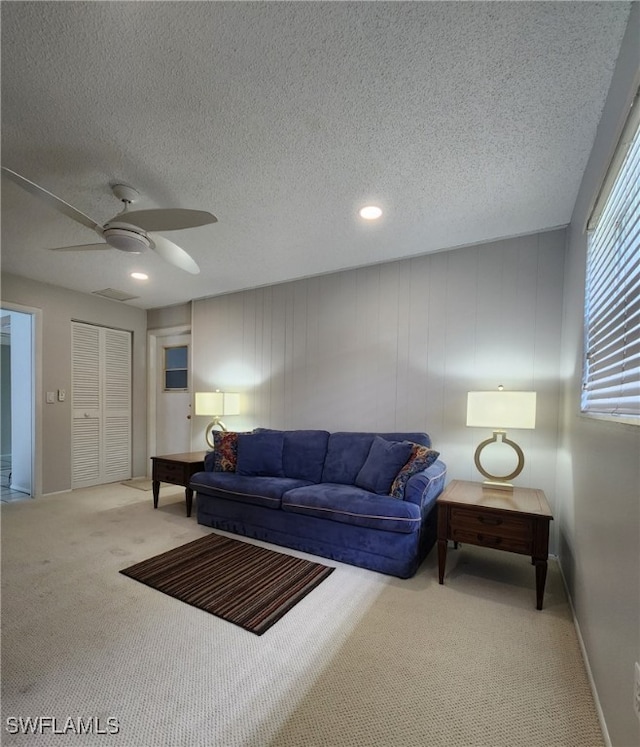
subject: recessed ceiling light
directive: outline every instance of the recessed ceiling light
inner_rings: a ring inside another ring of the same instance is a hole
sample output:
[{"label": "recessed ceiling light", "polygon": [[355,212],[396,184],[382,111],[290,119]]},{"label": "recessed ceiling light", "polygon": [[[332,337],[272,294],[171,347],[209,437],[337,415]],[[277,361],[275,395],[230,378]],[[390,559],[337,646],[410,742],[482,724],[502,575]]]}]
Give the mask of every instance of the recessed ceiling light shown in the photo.
[{"label": "recessed ceiling light", "polygon": [[382,211],[380,207],[371,205],[362,208],[359,212],[360,216],[364,219],[369,220],[376,220],[382,215]]},{"label": "recessed ceiling light", "polygon": [[137,280],[148,280],[148,275],[144,273],[140,272],[133,272],[129,275],[133,278]]}]

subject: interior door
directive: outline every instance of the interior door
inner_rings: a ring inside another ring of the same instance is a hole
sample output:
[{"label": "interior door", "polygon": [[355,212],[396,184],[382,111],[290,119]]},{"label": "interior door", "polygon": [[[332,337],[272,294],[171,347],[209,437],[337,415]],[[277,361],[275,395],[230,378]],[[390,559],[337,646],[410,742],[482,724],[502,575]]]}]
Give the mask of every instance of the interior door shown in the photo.
[{"label": "interior door", "polygon": [[131,474],[131,333],[72,321],[72,344],[73,350],[72,375],[72,487],[77,488],[129,479]]},{"label": "interior door", "polygon": [[191,451],[191,403],[192,399],[190,362],[191,358],[191,333],[185,333],[157,336],[156,358],[156,455],[166,455]]}]

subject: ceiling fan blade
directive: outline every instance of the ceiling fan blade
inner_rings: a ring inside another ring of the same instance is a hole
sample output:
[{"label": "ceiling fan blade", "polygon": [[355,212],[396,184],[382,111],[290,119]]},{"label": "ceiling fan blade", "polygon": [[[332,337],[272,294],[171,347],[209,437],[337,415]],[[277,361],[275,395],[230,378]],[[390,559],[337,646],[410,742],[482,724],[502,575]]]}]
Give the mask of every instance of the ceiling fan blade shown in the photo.
[{"label": "ceiling fan blade", "polygon": [[51,207],[91,229],[102,233],[102,227],[92,219],[71,205],[47,190],[6,167],[2,167],[2,173],[8,178],[25,190],[45,202]]},{"label": "ceiling fan blade", "polygon": [[164,237],[157,234],[153,234],[148,237],[153,241],[155,246],[152,247],[161,258],[179,268],[193,274],[199,274],[200,270],[198,266],[195,262],[183,249]]},{"label": "ceiling fan blade", "polygon": [[97,250],[110,249],[111,247],[106,243],[98,243],[96,244],[78,245],[62,247],[56,247],[48,249],[51,251],[74,251]]},{"label": "ceiling fan blade", "polygon": [[205,211],[173,208],[156,209],[129,211],[119,214],[117,218],[133,224],[147,231],[169,231],[201,226],[217,222],[217,217]]}]

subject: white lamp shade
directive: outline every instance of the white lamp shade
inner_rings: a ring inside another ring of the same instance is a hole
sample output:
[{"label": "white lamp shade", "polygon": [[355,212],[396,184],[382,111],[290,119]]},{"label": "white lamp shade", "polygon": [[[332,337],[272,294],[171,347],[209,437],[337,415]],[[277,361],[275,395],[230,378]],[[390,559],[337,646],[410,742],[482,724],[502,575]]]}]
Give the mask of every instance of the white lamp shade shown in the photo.
[{"label": "white lamp shade", "polygon": [[236,415],[240,413],[240,395],[237,393],[224,393],[224,415]]},{"label": "white lamp shade", "polygon": [[195,395],[195,414],[205,416],[237,415],[240,411],[239,403],[240,399],[240,395],[236,393],[225,393],[217,391],[218,392],[197,392]]},{"label": "white lamp shade", "polygon": [[476,392],[468,392],[467,409],[467,426],[503,429],[535,429],[536,413],[536,392],[488,391],[478,391]]},{"label": "white lamp shade", "polygon": [[224,414],[224,393],[220,392],[196,392],[195,397],[195,414],[198,416],[211,416]]}]

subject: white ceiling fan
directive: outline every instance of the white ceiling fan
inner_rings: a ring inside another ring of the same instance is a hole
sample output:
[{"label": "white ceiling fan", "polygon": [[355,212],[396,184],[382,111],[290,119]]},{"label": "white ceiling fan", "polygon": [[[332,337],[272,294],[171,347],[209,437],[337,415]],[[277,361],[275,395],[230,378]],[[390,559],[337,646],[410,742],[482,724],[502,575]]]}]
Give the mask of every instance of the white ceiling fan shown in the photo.
[{"label": "white ceiling fan", "polygon": [[77,251],[106,249],[111,247],[130,253],[140,253],[148,249],[155,251],[161,258],[173,265],[192,274],[198,274],[200,270],[194,260],[179,246],[155,232],[176,230],[201,226],[217,222],[217,218],[209,212],[178,208],[156,209],[129,211],[128,207],[138,199],[138,192],[131,187],[120,184],[112,186],[113,193],[125,205],[121,212],[102,226],[74,207],[42,187],[6,167],[2,167],[2,173],[22,188],[45,202],[51,207],[99,234],[106,243],[90,244],[55,248],[54,251]]}]

